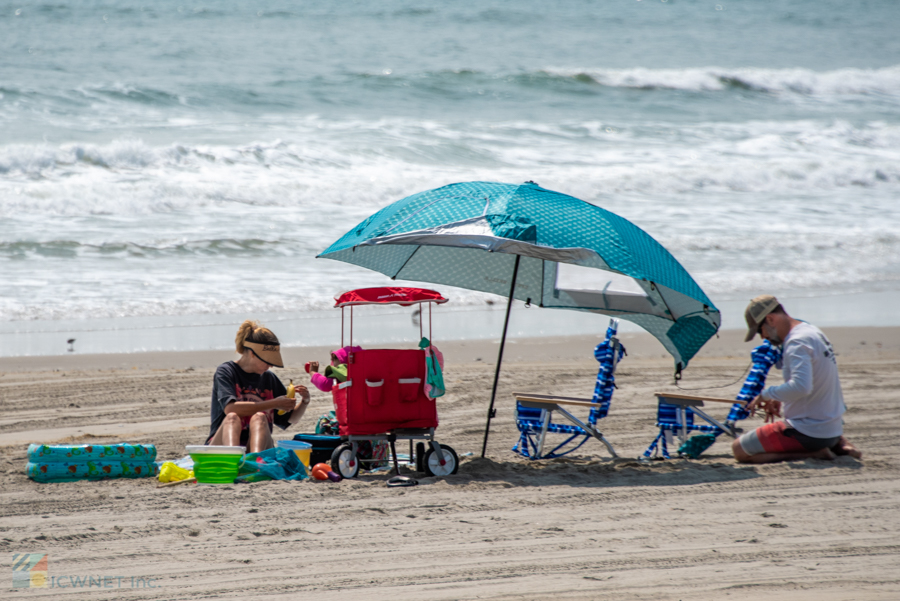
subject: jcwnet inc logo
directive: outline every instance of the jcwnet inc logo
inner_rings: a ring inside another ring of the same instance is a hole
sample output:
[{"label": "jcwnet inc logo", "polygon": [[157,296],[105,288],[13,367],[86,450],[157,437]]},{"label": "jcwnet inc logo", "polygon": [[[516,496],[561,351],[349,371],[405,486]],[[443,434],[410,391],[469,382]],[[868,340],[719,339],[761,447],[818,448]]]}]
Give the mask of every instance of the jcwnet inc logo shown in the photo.
[{"label": "jcwnet inc logo", "polygon": [[126,588],[156,588],[160,586],[158,577],[150,577],[99,575],[63,575],[49,576],[48,561],[50,555],[38,553],[21,553],[12,555],[12,582],[13,588],[57,588],[61,589]]},{"label": "jcwnet inc logo", "polygon": [[48,575],[48,554],[32,553],[23,553],[19,554],[13,554],[12,569],[12,584],[13,588],[47,588],[49,580]]}]

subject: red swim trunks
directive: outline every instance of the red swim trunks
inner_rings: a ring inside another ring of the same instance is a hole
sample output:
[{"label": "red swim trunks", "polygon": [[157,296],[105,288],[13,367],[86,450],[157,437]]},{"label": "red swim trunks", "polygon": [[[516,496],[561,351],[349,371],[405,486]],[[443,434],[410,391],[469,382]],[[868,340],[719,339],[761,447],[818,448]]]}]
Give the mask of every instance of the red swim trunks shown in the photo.
[{"label": "red swim trunks", "polygon": [[785,421],[780,421],[766,424],[742,435],[739,439],[740,445],[747,454],[752,455],[767,453],[804,452],[808,450],[800,441],[786,434],[785,430],[789,429],[793,430]]}]

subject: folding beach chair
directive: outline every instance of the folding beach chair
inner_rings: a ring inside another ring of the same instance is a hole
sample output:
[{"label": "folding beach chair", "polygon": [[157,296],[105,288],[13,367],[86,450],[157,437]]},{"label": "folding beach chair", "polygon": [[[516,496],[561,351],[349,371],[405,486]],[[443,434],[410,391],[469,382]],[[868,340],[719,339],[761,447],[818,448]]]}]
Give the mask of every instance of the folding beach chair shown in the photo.
[{"label": "folding beach chair", "polygon": [[[656,393],[658,400],[657,423],[659,434],[643,454],[644,457],[659,456],[660,450],[664,459],[669,459],[668,444],[674,435],[678,436],[680,444],[679,453],[684,449],[690,432],[699,432],[708,434],[715,438],[724,433],[734,438],[739,432],[735,423],[750,416],[745,406],[763,391],[768,373],[772,366],[781,361],[781,350],[771,345],[770,341],[765,341],[751,352],[752,364],[750,372],[737,396],[735,401],[705,397],[692,396],[669,393]],[[701,409],[705,402],[716,402],[733,403],[724,424]],[[707,423],[695,423],[695,416],[700,418]],[[702,450],[694,452],[699,455]]]},{"label": "folding beach chair", "polygon": [[[590,438],[595,438],[604,444],[611,455],[617,457],[614,448],[596,427],[597,421],[607,416],[615,384],[614,374],[618,363],[625,354],[625,350],[616,337],[618,320],[612,319],[606,333],[606,339],[595,348],[594,355],[600,364],[593,399],[584,399],[523,393],[514,393],[517,402],[516,423],[521,434],[519,440],[512,450],[529,459],[544,459],[558,457],[571,453],[579,448]],[[543,452],[549,433],[566,435],[565,439],[548,452]],[[577,407],[589,408],[587,424],[574,416],[569,410]],[[567,419],[571,424],[555,423],[551,420],[555,411]]]}]

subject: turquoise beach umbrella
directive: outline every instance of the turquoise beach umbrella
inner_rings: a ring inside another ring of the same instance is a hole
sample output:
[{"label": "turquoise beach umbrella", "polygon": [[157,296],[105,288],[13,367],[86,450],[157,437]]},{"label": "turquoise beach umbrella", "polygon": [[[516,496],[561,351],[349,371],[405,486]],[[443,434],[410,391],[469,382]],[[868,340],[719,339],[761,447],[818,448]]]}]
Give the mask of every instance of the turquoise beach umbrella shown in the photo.
[{"label": "turquoise beach umbrella", "polygon": [[486,446],[512,298],[543,307],[598,313],[631,321],[655,336],[675,359],[677,375],[721,325],[720,312],[677,260],[651,236],[627,220],[591,203],[543,188],[532,182],[520,185],[486,182],[465,182],[418,193],[391,204],[357,225],[319,255],[374,270],[396,279],[436,283],[502,295],[509,299],[485,435]]}]

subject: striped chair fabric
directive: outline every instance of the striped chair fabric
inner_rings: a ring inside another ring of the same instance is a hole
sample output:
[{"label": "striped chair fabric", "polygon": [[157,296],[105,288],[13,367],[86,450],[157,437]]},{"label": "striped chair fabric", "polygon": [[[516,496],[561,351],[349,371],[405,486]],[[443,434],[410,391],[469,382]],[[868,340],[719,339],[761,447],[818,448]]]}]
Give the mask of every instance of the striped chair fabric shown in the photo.
[{"label": "striped chair fabric", "polygon": [[[735,400],[749,402],[756,398],[764,387],[769,370],[781,360],[781,350],[766,340],[751,352],[752,363],[750,372]],[[669,459],[666,431],[675,434],[683,432],[680,417],[679,406],[665,403],[658,403],[657,424],[660,433],[642,455],[646,458],[662,453],[663,458]],[[708,433],[717,436],[725,432],[718,427],[707,423],[695,424],[694,419],[695,414],[690,407],[685,407],[686,425],[683,431]],[[740,402],[731,406],[725,425],[733,427],[736,421],[748,418],[749,413]]]},{"label": "striped chair fabric", "polygon": [[[521,403],[517,403],[516,423],[520,433],[520,439],[512,450],[529,459],[545,459],[563,456],[573,452],[582,446],[592,436],[583,429],[573,424],[549,423],[547,432],[570,435],[550,451],[537,456],[537,442],[536,437],[542,432],[544,410],[524,407]],[[596,346],[593,356],[600,364],[592,400],[597,406],[589,411],[588,423],[594,427],[599,419],[605,418],[608,414],[615,385],[615,378],[614,374],[617,362],[626,354],[624,349],[615,338],[617,331],[617,322],[612,320],[607,330],[605,340]]]}]

